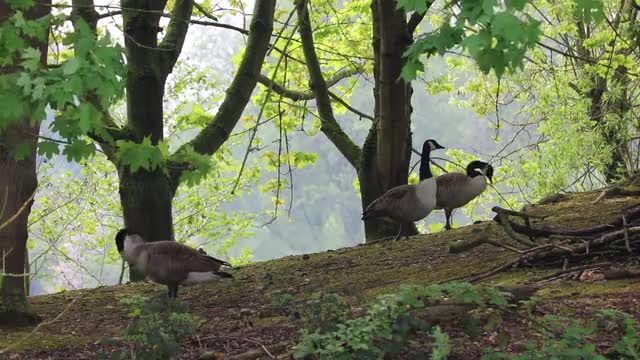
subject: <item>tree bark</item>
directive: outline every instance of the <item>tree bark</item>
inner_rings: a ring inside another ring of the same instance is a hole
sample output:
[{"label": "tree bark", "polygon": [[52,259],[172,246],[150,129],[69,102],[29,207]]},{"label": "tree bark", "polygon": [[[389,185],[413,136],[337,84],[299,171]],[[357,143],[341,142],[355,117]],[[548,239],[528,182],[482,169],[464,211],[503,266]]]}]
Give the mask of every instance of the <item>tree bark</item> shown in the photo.
[{"label": "tree bark", "polygon": [[[38,316],[33,314],[26,298],[28,291],[24,288],[28,283],[28,275],[25,271],[27,258],[28,219],[33,201],[33,196],[37,186],[36,163],[36,149],[41,118],[26,120],[11,126],[0,133],[0,207],[2,211],[0,215],[0,275],[0,324],[23,325],[32,324],[40,320]],[[49,14],[51,9],[51,0],[39,2],[43,6],[34,6],[23,13],[27,19],[36,19]],[[47,56],[47,40],[40,42],[33,40],[31,44],[40,50],[42,64],[46,64]],[[25,144],[29,146],[29,152],[24,159],[15,160],[13,152],[19,144]],[[0,1],[0,21],[4,21],[12,12],[5,1]],[[5,67],[2,71],[12,71],[10,67]]]},{"label": "tree bark", "polygon": [[[407,184],[411,151],[411,139],[410,126],[412,86],[399,78],[403,64],[402,55],[412,41],[404,11],[396,10],[396,1],[374,0],[371,5],[373,24],[372,44],[374,51],[374,96],[375,106],[373,123],[362,150],[362,157],[358,174],[361,190],[361,196],[363,209],[389,189],[399,185]],[[365,221],[365,234],[367,241],[394,235],[398,232],[398,225],[383,219],[371,219]],[[405,223],[402,227],[402,235],[416,235],[417,231],[414,223]]]},{"label": "tree bark", "polygon": [[[123,0],[123,21],[127,62],[127,79],[126,83],[127,101],[127,129],[131,135],[131,141],[140,142],[147,136],[154,145],[164,138],[163,104],[165,82],[172,68],[166,68],[162,60],[170,52],[158,44],[160,14],[164,11],[167,1],[161,0],[151,2],[142,0]],[[173,240],[172,202],[173,192],[168,178],[160,171],[137,170],[134,174],[125,166],[118,166],[118,173],[120,181],[119,188],[125,227],[142,234],[145,240],[149,242],[167,240]],[[145,278],[130,267],[130,281],[138,281]]]}]

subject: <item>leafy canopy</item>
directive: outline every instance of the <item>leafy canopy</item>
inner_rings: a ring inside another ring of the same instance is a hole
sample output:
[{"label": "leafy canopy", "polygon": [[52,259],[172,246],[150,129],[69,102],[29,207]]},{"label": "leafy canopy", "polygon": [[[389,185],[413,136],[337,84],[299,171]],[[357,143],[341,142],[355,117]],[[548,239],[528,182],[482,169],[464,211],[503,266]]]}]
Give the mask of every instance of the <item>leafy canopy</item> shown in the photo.
[{"label": "leafy canopy", "polygon": [[[424,53],[429,57],[435,55],[443,55],[452,48],[461,47],[474,59],[482,72],[489,73],[492,69],[499,78],[508,70],[513,71],[522,67],[525,53],[536,45],[541,34],[541,22],[525,11],[527,0],[508,0],[504,2],[493,0],[462,0],[449,2],[445,7],[447,14],[441,26],[432,32],[421,35],[406,51],[404,55],[406,60],[401,76],[408,81],[416,78],[418,73],[424,71],[424,64],[420,58]],[[576,18],[586,20],[598,20],[603,18],[603,6],[600,0],[576,0],[574,4]],[[414,11],[423,15],[427,10],[426,2],[418,0],[399,0],[398,7],[406,11]]]},{"label": "leafy canopy", "polygon": [[[74,31],[64,34],[61,44],[73,50],[73,56],[65,55],[59,63],[45,67],[41,61],[41,52],[31,44],[45,41],[50,27],[62,26],[66,18],[64,14],[46,16],[33,20],[26,19],[22,10],[32,5],[32,1],[12,1],[8,3],[17,9],[9,19],[0,25],[0,65],[11,70],[0,75],[0,106],[3,110],[0,114],[0,132],[20,121],[40,121],[45,118],[47,108],[56,115],[49,127],[63,139],[63,152],[69,160],[79,160],[95,153],[95,146],[84,138],[92,132],[109,142],[114,141],[103,126],[103,111],[124,95],[125,66],[122,47],[114,43],[108,33],[97,38],[85,22],[79,19]],[[38,153],[49,158],[59,153],[60,147],[49,140],[39,144]],[[12,151],[17,158],[25,156],[25,146],[19,146]]]}]

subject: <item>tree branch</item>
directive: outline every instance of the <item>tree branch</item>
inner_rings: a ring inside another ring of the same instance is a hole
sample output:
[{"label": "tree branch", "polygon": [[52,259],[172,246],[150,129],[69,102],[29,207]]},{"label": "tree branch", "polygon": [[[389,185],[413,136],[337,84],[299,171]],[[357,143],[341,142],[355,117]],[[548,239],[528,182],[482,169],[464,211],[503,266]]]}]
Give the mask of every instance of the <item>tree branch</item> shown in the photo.
[{"label": "tree branch", "polygon": [[168,75],[171,72],[181,52],[188,29],[191,16],[193,9],[193,0],[178,0],[171,13],[171,19],[167,27],[167,32],[159,46],[160,48],[170,50],[161,53],[164,70]]},{"label": "tree branch", "polygon": [[427,4],[427,10],[422,14],[415,12],[412,14],[407,24],[409,34],[413,36],[413,34],[417,28],[417,27],[424,18],[431,5],[433,4],[433,1],[424,0]]},{"label": "tree branch", "polygon": [[[107,134],[115,140],[127,138],[124,131],[117,126],[108,110],[102,108],[95,94],[90,94],[83,99],[90,103],[102,113],[102,127],[101,131],[92,131],[87,134],[91,139],[98,143],[104,152],[108,159],[114,163],[116,162],[114,144],[103,137]],[[95,36],[97,36],[97,23],[100,17],[95,9],[94,0],[73,0],[72,4],[73,8],[71,14],[71,18],[74,28],[77,27],[77,22],[80,18],[87,23]],[[98,134],[103,131],[105,134]]]},{"label": "tree branch", "polygon": [[373,116],[364,113],[353,107],[344,100],[332,92],[329,92],[329,95],[337,102],[341,104],[350,111],[362,118],[365,118],[369,120],[374,121],[374,120]]},{"label": "tree branch", "polygon": [[[247,40],[246,51],[238,70],[213,121],[206,126],[193,140],[179,148],[172,156],[170,162],[176,163],[175,156],[190,146],[197,152],[203,154],[214,154],[227,140],[238,121],[255,88],[265,59],[273,29],[273,21],[275,9],[275,0],[256,0],[254,14],[250,26],[250,33]],[[179,184],[179,179],[185,166],[177,166],[171,172],[172,183],[175,189]]]},{"label": "tree branch", "polygon": [[302,46],[309,73],[311,85],[311,89],[315,95],[316,103],[322,124],[320,129],[356,170],[359,168],[359,162],[361,153],[361,149],[354,143],[342,129],[334,116],[329,95],[327,84],[322,74],[321,68],[316,54],[307,6],[306,0],[296,0],[295,4],[299,23],[299,31],[301,38]]},{"label": "tree branch", "polygon": [[218,18],[214,16],[210,13],[205,10],[203,6],[199,4],[194,2],[193,5],[199,11],[206,17],[216,22],[218,21]]},{"label": "tree branch", "polygon": [[[305,91],[294,90],[288,89],[272,80],[266,76],[261,74],[258,80],[261,84],[268,88],[270,88],[276,93],[295,101],[311,100],[315,98],[315,94],[311,90]],[[364,68],[359,65],[340,70],[334,74],[334,76],[327,81],[327,87],[331,87],[344,79],[364,72]]]}]

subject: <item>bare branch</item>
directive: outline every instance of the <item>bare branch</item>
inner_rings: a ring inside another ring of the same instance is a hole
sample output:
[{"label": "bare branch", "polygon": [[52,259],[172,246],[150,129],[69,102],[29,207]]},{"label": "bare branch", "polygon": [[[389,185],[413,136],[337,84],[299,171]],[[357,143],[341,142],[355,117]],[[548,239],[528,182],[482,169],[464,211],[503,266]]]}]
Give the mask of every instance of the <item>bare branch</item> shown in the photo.
[{"label": "bare branch", "polygon": [[[227,91],[227,94],[213,121],[206,126],[193,140],[182,146],[173,154],[172,158],[190,146],[197,152],[203,154],[213,154],[220,148],[229,137],[233,129],[239,120],[246,105],[249,101],[252,93],[257,83],[268,48],[273,28],[273,20],[275,9],[275,0],[262,0],[255,3],[254,17],[251,22],[245,55],[233,80]],[[180,176],[185,167],[178,166],[171,173],[173,187],[177,188]]]},{"label": "bare branch", "polygon": [[347,135],[336,120],[334,116],[329,95],[327,84],[322,74],[321,68],[316,53],[312,33],[311,24],[308,12],[306,0],[296,0],[296,7],[299,23],[299,32],[310,78],[311,85],[311,89],[315,95],[317,105],[321,120],[321,130],[355,169],[359,169],[359,163],[361,155],[361,150]]},{"label": "bare branch", "polygon": [[420,23],[424,18],[427,12],[433,3],[433,1],[424,0],[427,4],[427,10],[422,14],[415,12],[412,14],[407,24],[409,34],[412,35],[415,31]]},{"label": "bare branch", "polygon": [[165,49],[171,50],[172,51],[162,52],[161,55],[163,59],[162,63],[167,74],[171,72],[181,52],[188,29],[191,15],[193,10],[193,0],[177,0],[180,1],[176,3],[171,14],[171,19],[168,25],[166,34],[159,47]]},{"label": "bare branch", "polygon": [[[295,101],[310,100],[315,98],[314,92],[310,90],[305,91],[293,90],[288,89],[265,76],[261,74],[258,80],[261,84],[271,89],[276,93]],[[342,80],[357,74],[362,74],[365,69],[361,66],[357,65],[346,69],[343,69],[335,73],[333,77],[327,80],[327,87],[331,87],[333,86]]]}]

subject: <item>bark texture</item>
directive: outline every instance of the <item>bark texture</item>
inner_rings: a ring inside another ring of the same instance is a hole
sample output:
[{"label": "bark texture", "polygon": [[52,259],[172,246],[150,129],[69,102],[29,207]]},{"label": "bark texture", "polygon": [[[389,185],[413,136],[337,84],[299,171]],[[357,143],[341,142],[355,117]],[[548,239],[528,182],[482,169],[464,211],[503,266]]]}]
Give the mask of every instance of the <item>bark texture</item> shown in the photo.
[{"label": "bark texture", "polygon": [[[41,119],[26,119],[0,131],[0,210],[0,266],[0,324],[21,325],[27,325],[40,321],[39,317],[32,313],[26,298],[28,291],[28,260],[26,244],[28,239],[27,224],[37,186],[36,163],[36,149],[40,123]],[[24,12],[26,19],[36,19],[49,14],[51,9],[51,0],[38,2],[42,6],[36,6]],[[19,144],[25,144],[29,146],[29,152],[24,159],[16,160],[13,155],[13,151]],[[41,51],[41,64],[46,64],[48,41],[40,42],[33,39],[32,43]],[[6,20],[12,12],[5,1],[0,1],[0,22]],[[2,72],[11,72],[11,68],[3,68]]]},{"label": "bark texture", "polygon": [[[372,37],[372,44],[374,52],[374,100],[375,104],[374,121],[363,147],[361,163],[358,173],[361,189],[361,196],[363,209],[389,189],[407,183],[411,150],[411,101],[412,89],[411,84],[400,79],[400,73],[403,65],[402,54],[413,41],[404,11],[396,10],[396,1],[382,1],[373,1],[371,6],[373,18]],[[385,219],[365,220],[365,234],[367,241],[395,235],[398,230],[398,225]],[[417,231],[414,223],[404,223],[402,229],[402,235],[416,235]]]}]

